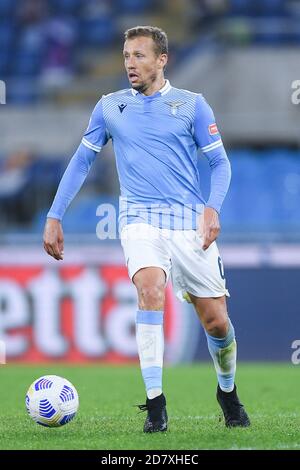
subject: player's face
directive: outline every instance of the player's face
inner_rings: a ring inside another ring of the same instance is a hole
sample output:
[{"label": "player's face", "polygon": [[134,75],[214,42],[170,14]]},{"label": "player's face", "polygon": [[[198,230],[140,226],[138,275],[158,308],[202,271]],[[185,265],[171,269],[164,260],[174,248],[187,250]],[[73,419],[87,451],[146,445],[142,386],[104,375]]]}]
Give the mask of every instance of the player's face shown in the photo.
[{"label": "player's face", "polygon": [[160,54],[159,56],[155,53],[154,42],[152,38],[148,37],[137,37],[126,41],[125,40],[123,53],[127,75],[132,87],[133,88],[144,93],[157,79],[162,73],[167,60],[166,54]]}]

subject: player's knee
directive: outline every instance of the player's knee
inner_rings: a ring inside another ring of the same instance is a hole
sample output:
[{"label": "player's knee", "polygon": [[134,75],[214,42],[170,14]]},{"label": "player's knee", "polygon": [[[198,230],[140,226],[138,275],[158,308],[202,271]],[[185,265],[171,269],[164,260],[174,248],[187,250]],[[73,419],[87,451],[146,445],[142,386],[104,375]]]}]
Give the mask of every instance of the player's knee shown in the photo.
[{"label": "player's knee", "polygon": [[211,336],[222,338],[223,338],[227,335],[228,329],[228,322],[227,318],[220,317],[222,318],[211,318],[205,322],[204,327],[207,333]]},{"label": "player's knee", "polygon": [[164,290],[164,286],[157,284],[151,285],[145,285],[141,286],[138,290],[139,304],[141,309],[150,309],[148,310],[154,309],[163,308],[165,295]]}]

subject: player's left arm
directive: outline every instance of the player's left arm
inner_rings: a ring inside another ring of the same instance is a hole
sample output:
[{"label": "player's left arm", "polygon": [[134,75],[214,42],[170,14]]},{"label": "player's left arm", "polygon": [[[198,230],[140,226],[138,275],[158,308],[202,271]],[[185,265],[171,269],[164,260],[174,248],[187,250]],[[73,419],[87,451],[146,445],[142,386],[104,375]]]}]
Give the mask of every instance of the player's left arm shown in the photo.
[{"label": "player's left arm", "polygon": [[196,143],[208,160],[211,170],[211,189],[209,197],[204,210],[203,216],[200,222],[200,229],[203,239],[203,248],[205,251],[218,236],[220,231],[219,214],[230,184],[231,174],[231,167],[218,130],[213,112],[211,108],[202,96],[198,95],[196,103],[196,107],[194,127],[194,136]]}]

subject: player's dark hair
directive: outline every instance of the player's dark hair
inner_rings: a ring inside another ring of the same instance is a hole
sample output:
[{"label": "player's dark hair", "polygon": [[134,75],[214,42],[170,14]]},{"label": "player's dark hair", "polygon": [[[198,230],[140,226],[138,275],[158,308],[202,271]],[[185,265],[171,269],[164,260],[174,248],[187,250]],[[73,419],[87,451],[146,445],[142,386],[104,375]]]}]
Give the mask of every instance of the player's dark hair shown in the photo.
[{"label": "player's dark hair", "polygon": [[155,53],[158,57],[161,54],[168,54],[168,41],[167,34],[161,29],[157,27],[149,26],[137,26],[126,30],[124,34],[125,40],[133,39],[137,37],[149,37],[153,39],[155,45],[154,47]]}]

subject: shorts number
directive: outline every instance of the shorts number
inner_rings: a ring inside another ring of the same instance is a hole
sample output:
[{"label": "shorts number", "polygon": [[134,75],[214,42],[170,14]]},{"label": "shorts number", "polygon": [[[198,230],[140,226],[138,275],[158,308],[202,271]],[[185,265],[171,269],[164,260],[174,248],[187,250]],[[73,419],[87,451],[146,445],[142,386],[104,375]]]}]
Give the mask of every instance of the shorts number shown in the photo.
[{"label": "shorts number", "polygon": [[218,260],[218,264],[221,278],[224,280],[225,278],[224,269],[221,258],[219,255]]}]

